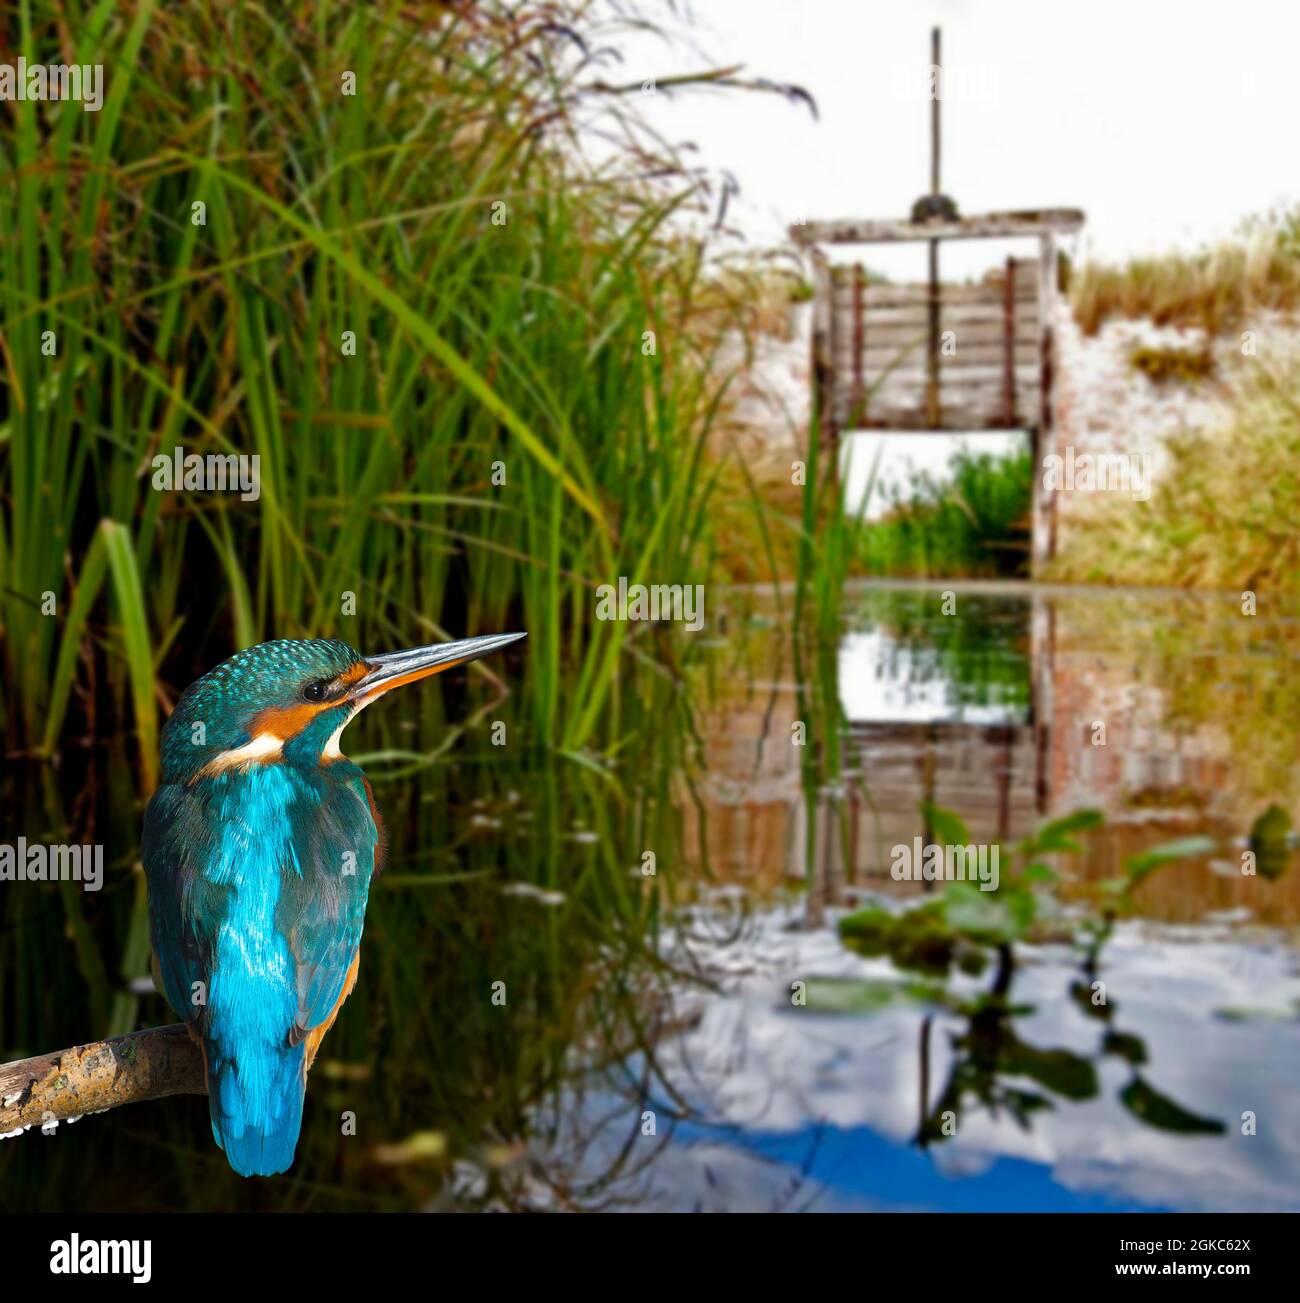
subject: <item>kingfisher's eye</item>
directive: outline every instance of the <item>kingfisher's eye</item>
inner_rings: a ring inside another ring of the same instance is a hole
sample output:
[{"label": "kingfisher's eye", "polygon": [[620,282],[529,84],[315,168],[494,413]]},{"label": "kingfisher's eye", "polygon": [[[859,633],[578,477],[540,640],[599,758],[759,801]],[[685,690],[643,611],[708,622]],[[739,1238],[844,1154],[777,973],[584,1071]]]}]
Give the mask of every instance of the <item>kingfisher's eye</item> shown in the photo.
[{"label": "kingfisher's eye", "polygon": [[323,701],[327,697],[328,684],[323,681],[315,681],[307,684],[302,690],[302,694],[306,700],[313,702]]}]

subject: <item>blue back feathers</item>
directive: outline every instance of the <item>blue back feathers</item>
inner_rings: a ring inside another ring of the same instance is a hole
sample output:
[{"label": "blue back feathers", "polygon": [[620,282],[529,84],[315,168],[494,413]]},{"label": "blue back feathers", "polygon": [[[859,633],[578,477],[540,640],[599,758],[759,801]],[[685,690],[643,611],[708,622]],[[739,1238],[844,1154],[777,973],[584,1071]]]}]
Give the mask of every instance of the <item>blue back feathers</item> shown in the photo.
[{"label": "blue back feathers", "polygon": [[[148,879],[152,937],[165,995],[204,1047],[212,1128],[232,1167],[245,1176],[283,1172],[292,1163],[301,1123],[306,1065],[304,1038],[333,1015],[359,946],[379,838],[365,777],[352,762],[285,757],[220,771],[200,772],[213,755],[249,742],[246,725],[260,708],[284,703],[294,680],[338,674],[361,658],[342,642],[273,642],[239,653],[187,690],[163,732],[164,778],[146,813],[142,855]],[[330,730],[347,719],[346,704]],[[201,742],[190,741],[199,722]]]}]

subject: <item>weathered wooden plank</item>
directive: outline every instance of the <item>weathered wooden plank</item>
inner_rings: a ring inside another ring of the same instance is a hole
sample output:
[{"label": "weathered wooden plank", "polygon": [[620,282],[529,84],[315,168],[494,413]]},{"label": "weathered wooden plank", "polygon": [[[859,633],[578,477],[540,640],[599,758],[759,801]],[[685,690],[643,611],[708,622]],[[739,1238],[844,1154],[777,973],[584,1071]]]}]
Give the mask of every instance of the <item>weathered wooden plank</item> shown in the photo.
[{"label": "weathered wooden plank", "polygon": [[[930,306],[930,293],[923,287],[913,288],[909,285],[868,285],[862,292],[862,302],[871,309],[884,308],[910,308],[913,304]],[[946,285],[939,288],[939,301],[957,306],[965,304],[985,304],[1001,307],[1006,290],[1000,282],[995,285]],[[835,305],[847,309],[855,296],[852,281],[848,283],[835,285]],[[1015,296],[1026,302],[1038,302],[1038,285],[1016,283]]]},{"label": "weathered wooden plank", "polygon": [[[980,385],[1001,386],[1006,380],[1006,368],[998,361],[976,365],[952,365],[957,359],[945,358],[939,372],[941,383],[946,387],[950,385]],[[893,368],[862,368],[861,383],[868,389],[874,385],[891,386],[924,385],[927,374],[923,359]],[[1013,368],[1011,374],[1017,386],[1038,385],[1040,378],[1036,360]],[[839,383],[845,392],[851,392],[858,382],[858,376],[851,376],[848,368],[842,368],[842,378]]]},{"label": "weathered wooden plank", "polygon": [[[964,327],[955,330],[951,346],[946,352],[941,350],[941,363],[947,363],[964,355],[977,355],[982,352],[986,361],[1001,360],[1005,347],[1003,330],[990,324]],[[892,328],[865,334],[863,356],[871,362],[885,363],[894,358],[910,356],[919,350],[924,354],[925,336],[920,330]],[[1040,338],[1035,323],[1017,323],[1014,342],[1020,360],[1037,362],[1039,358]],[[854,346],[851,340],[840,338],[833,356],[837,364],[852,365]],[[872,324],[868,317],[866,324],[869,329]]]},{"label": "weathered wooden plank", "polygon": [[[836,404],[836,412],[842,416],[851,412],[859,412],[875,421],[887,422],[895,419],[906,422],[912,417],[922,418],[925,413],[924,394],[920,402],[883,404],[868,399],[858,405],[846,400]],[[1001,428],[1004,416],[1000,391],[992,390],[980,394],[954,395],[940,394],[940,406],[941,410],[978,410]],[[1031,423],[1022,419],[1021,424]]]},{"label": "weathered wooden plank", "polygon": [[[860,271],[867,280],[866,287],[869,294],[885,295],[901,292],[929,293],[929,281],[871,280],[871,269],[862,262],[830,264],[830,275],[833,286],[838,288],[852,284],[854,275]],[[943,295],[955,294],[978,295],[994,289],[1000,290],[1006,276],[1005,268],[1000,268],[977,281],[940,282],[940,290]],[[1039,263],[1036,257],[1032,259],[1015,259],[1013,276],[1017,290],[1036,285],[1039,272]]]},{"label": "weathered wooden plank", "polygon": [[[868,374],[864,378],[865,392],[873,399],[907,402],[925,389],[926,374],[925,370],[915,369],[907,373],[893,373],[874,376]],[[976,369],[971,372],[940,372],[940,384],[945,394],[960,394],[975,392],[997,395],[1002,393],[1004,378],[998,367]],[[1039,380],[1024,370],[1016,372],[1015,385],[1018,396],[1040,388]],[[852,394],[854,390],[851,382],[843,380],[834,387],[834,397],[839,398]],[[1037,409],[1024,415],[1037,419]]]},{"label": "weathered wooden plank", "polygon": [[[926,369],[924,344],[915,347],[887,348],[868,348],[859,357],[862,370],[867,377],[886,372],[903,373]],[[1004,360],[1004,352],[992,343],[979,347],[959,345],[956,352],[940,357],[940,368],[944,373],[991,367],[1000,375]],[[1037,343],[1023,342],[1017,345],[1013,360],[1017,370],[1032,374],[1037,381],[1040,362]],[[835,369],[843,373],[846,378],[856,372],[855,359],[849,348],[844,348],[831,359]]]},{"label": "weathered wooden plank", "polygon": [[[915,364],[924,359],[926,341],[913,334],[899,334],[886,339],[868,337],[862,357],[864,368],[874,369]],[[940,366],[999,363],[1003,356],[1003,346],[995,336],[985,334],[977,336],[955,331],[954,347],[940,356]],[[1017,364],[1027,365],[1040,363],[1039,341],[1021,332],[1015,344]],[[851,371],[856,363],[852,342],[840,341],[829,359],[833,366]]]},{"label": "weathered wooden plank", "polygon": [[[868,314],[865,318],[865,346],[868,352],[893,352],[911,348],[919,339],[923,350],[928,336],[927,326],[913,322],[878,323]],[[941,335],[941,356],[951,356],[953,348],[1000,346],[1004,339],[1004,322],[994,320],[955,322],[949,320],[944,328],[952,334],[946,341]],[[834,328],[837,336],[834,346],[835,355],[848,359],[852,357],[853,345],[850,317],[842,316],[834,319]],[[1036,357],[1041,341],[1041,334],[1036,317],[1029,321],[1021,319],[1016,322],[1014,339],[1017,345],[1033,345]]]},{"label": "weathered wooden plank", "polygon": [[[1002,271],[977,284],[907,283],[869,286],[861,263],[830,266],[813,251],[820,265],[814,326],[821,344],[828,426],[832,429],[909,430],[1024,429],[1035,423],[1042,408],[1042,259],[1008,261]],[[937,330],[956,351],[937,355],[937,373],[929,356],[931,333]],[[931,227],[916,238],[930,239]]]},{"label": "weathered wooden plank", "polygon": [[[905,308],[912,309],[929,308],[929,299],[927,293],[884,293],[868,289],[863,296],[863,304],[868,313],[873,315],[879,310]],[[945,291],[941,293],[941,304],[955,306],[983,305],[990,309],[1001,308],[1005,299],[1005,290],[1000,285],[996,291],[956,295]],[[1014,289],[1014,296],[1018,304],[1036,308],[1039,293],[1034,285]],[[835,290],[834,301],[837,311],[848,311],[852,306],[851,289],[845,288]]]},{"label": "weathered wooden plank", "polygon": [[[866,311],[864,320],[872,345],[880,337],[907,337],[909,332],[919,332],[926,337],[929,328],[925,312],[891,309],[878,312]],[[1003,339],[1004,323],[1000,304],[996,309],[975,311],[967,307],[960,316],[944,311],[939,319],[952,329],[967,329],[972,335],[983,334],[993,341]],[[1036,309],[1031,312],[1017,313],[1016,334],[1019,338],[1039,340],[1038,315]],[[840,345],[851,346],[852,313],[840,311],[834,314],[835,325],[840,331]]]},{"label": "weathered wooden plank", "polygon": [[[952,305],[940,304],[940,321],[955,325],[987,323],[1000,330],[1003,322],[1003,305],[1001,299],[986,302]],[[928,328],[928,307],[918,304],[892,308],[873,308],[867,310],[866,315],[870,329],[874,330],[892,325]],[[852,302],[835,305],[834,317],[848,327],[852,327]],[[1037,306],[1023,314],[1025,318],[1036,321],[1038,316]]]},{"label": "weathered wooden plank", "polygon": [[[868,348],[860,357],[862,370],[867,377],[889,371],[902,372],[925,368],[926,350],[923,342],[893,347]],[[940,357],[940,368],[946,371],[1001,365],[1004,355],[991,341],[978,347],[962,342],[954,353]],[[1037,344],[1024,341],[1017,344],[1014,360],[1017,369],[1038,368],[1040,362]],[[855,358],[849,347],[842,347],[830,359],[832,369],[844,373],[845,380],[856,371]]]},{"label": "weathered wooden plank", "polygon": [[[1003,368],[995,363],[959,368],[942,368],[939,374],[944,385],[987,385],[994,388],[1000,387],[1004,378]],[[874,384],[898,387],[920,384],[927,374],[923,359],[917,359],[907,366],[873,371],[864,369],[863,379],[868,388]],[[1014,374],[1017,385],[1040,385],[1041,379],[1038,368],[1032,365],[1016,367]],[[837,392],[850,392],[852,387],[851,375],[842,367],[836,383]]]},{"label": "weathered wooden plank", "polygon": [[[923,364],[925,355],[924,341],[919,342],[908,340],[891,346],[869,342],[869,346],[860,356],[864,370],[874,372],[892,369],[909,369]],[[999,364],[1004,354],[995,341],[973,342],[960,338],[955,351],[941,357],[940,366],[950,368]],[[1015,361],[1018,366],[1037,366],[1040,362],[1037,342],[1021,339],[1016,346]],[[834,368],[850,372],[855,369],[855,358],[850,345],[841,345],[838,351],[831,356],[830,361]]]},{"label": "weathered wooden plank", "polygon": [[[837,413],[847,409],[863,410],[877,417],[925,411],[925,389],[913,390],[910,395],[900,391],[885,392],[869,389],[859,402],[847,392],[835,396],[834,406]],[[1003,412],[1003,395],[1000,386],[954,390],[940,385],[938,403],[952,407],[982,407],[995,413]],[[1037,420],[1038,388],[1016,388],[1016,415],[1028,425]]]},{"label": "weathered wooden plank", "polygon": [[872,412],[859,417],[847,412],[840,415],[842,431],[865,430],[890,431],[909,433],[968,431],[1025,430],[1031,428],[1022,420],[1008,425],[996,407],[974,409],[941,409],[937,422],[932,424],[923,410],[882,418]]},{"label": "weathered wooden plank", "polygon": [[807,222],[789,227],[790,238],[798,244],[887,243],[927,240],[1032,237],[1054,232],[1065,234],[1080,230],[1084,221],[1083,211],[1075,209],[1043,209],[993,213],[964,217],[956,220],[915,223],[905,219],[845,219]]},{"label": "weathered wooden plank", "polygon": [[873,411],[859,418],[846,411],[840,414],[841,430],[873,430],[915,433],[997,430],[1023,430],[1029,427],[1023,420],[1009,426],[1004,420],[996,403],[985,407],[965,409],[949,409],[941,407],[938,422],[931,425],[923,409],[881,417]]},{"label": "weathered wooden plank", "polygon": [[[832,399],[838,402],[860,392],[869,401],[905,404],[916,400],[917,395],[925,392],[927,378],[925,372],[915,370],[904,376],[866,374],[861,392],[848,382],[837,385],[832,392]],[[944,395],[955,396],[971,393],[1002,394],[1006,378],[999,374],[991,376],[982,371],[972,376],[943,372],[938,380]],[[1023,371],[1016,374],[1014,386],[1017,408],[1030,397],[1037,394],[1039,387],[1037,378],[1029,378]],[[1017,415],[1029,420],[1037,420],[1038,410],[1036,405],[1032,410],[1018,411]]]},{"label": "weathered wooden plank", "polygon": [[[908,341],[891,344],[878,341],[868,335],[861,360],[865,371],[880,371],[895,365],[904,367],[924,353],[924,339],[915,348],[911,348]],[[963,337],[959,342],[955,353],[941,358],[941,365],[945,368],[975,365],[992,365],[1002,363],[1005,353],[1005,346],[1001,340],[991,337],[970,340]],[[1017,366],[1037,366],[1039,361],[1039,342],[1037,338],[1027,338],[1022,335],[1015,345],[1015,361]],[[835,359],[837,365],[852,367],[854,358],[850,349],[844,349]]]},{"label": "weathered wooden plank", "polygon": [[[918,401],[883,402],[870,395],[864,401],[857,403],[845,399],[836,403],[835,410],[842,429],[848,424],[851,414],[886,425],[896,419],[906,428],[914,428],[913,418],[923,426],[926,407],[923,393]],[[941,390],[939,397],[940,410],[980,411],[983,419],[1002,429],[1008,424],[1000,390],[994,389],[980,392],[953,394]],[[1036,396],[1035,390],[1017,398],[1017,412],[1011,424],[1027,427],[1033,423],[1032,406],[1028,406]]]},{"label": "weathered wooden plank", "polygon": [[[993,338],[1001,338],[1003,333],[1005,306],[1001,301],[989,304],[952,306],[944,305],[940,307],[940,320],[951,328],[968,327],[975,328],[986,327]],[[924,305],[908,305],[892,308],[866,308],[864,317],[869,333],[874,336],[879,332],[916,330],[929,331],[928,310]],[[1015,316],[1018,334],[1037,337],[1039,316],[1036,303],[1022,301],[1016,304]],[[851,305],[837,306],[833,314],[838,326],[846,333],[841,336],[844,341],[851,340],[854,313]]]},{"label": "weathered wooden plank", "polygon": [[[930,297],[928,287],[923,285],[890,285],[886,286],[866,286],[863,291],[863,303],[869,309],[906,306],[915,304],[928,305]],[[1005,298],[1006,286],[1000,281],[991,285],[965,286],[942,285],[940,289],[941,302],[955,305],[981,303],[1000,307]],[[846,308],[851,305],[855,293],[852,279],[836,282],[834,289],[834,299],[837,307]],[[1036,303],[1038,295],[1036,280],[1021,281],[1018,277],[1012,289],[1017,300]]]}]

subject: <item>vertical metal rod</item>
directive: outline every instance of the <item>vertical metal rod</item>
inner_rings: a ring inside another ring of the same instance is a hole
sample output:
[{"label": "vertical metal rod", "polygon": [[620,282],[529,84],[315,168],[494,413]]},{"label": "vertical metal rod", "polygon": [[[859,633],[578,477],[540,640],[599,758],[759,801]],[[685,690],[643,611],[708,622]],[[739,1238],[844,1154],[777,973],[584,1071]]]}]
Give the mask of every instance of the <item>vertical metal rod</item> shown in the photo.
[{"label": "vertical metal rod", "polygon": [[1015,428],[1016,406],[1015,386],[1016,382],[1015,298],[1016,294],[1016,260],[1010,256],[1006,259],[1004,290],[1003,424],[1009,429]]},{"label": "vertical metal rod", "polygon": [[939,353],[941,332],[938,240],[929,240],[928,301],[927,398],[927,420],[929,428],[938,429],[940,422],[939,383]]},{"label": "vertical metal rod", "polygon": [[1047,491],[1042,482],[1042,459],[1055,451],[1054,406],[1055,341],[1054,332],[1058,269],[1054,234],[1047,230],[1040,238],[1038,285],[1039,365],[1039,410],[1034,449],[1035,476],[1034,533],[1036,544],[1034,557],[1036,571],[1038,563],[1052,558],[1056,551],[1056,493]]},{"label": "vertical metal rod", "polygon": [[814,286],[814,315],[811,359],[816,417],[820,433],[822,454],[827,455],[832,475],[836,474],[838,454],[835,403],[837,395],[837,382],[834,321],[836,308],[835,282],[832,268],[819,248],[812,254]]},{"label": "vertical metal rod", "polygon": [[853,395],[851,425],[862,425],[865,414],[864,355],[864,272],[861,264],[855,264],[853,271]]},{"label": "vertical metal rod", "polygon": [[941,139],[940,98],[942,90],[941,37],[940,28],[936,27],[932,29],[931,75],[932,79],[931,112],[931,194],[936,195],[941,193],[940,173],[941,151]]},{"label": "vertical metal rod", "polygon": [[1012,726],[1008,724],[999,729],[1002,752],[999,780],[999,801],[998,834],[1000,841],[1009,839],[1010,819],[1010,807],[1014,750],[1014,732]]}]

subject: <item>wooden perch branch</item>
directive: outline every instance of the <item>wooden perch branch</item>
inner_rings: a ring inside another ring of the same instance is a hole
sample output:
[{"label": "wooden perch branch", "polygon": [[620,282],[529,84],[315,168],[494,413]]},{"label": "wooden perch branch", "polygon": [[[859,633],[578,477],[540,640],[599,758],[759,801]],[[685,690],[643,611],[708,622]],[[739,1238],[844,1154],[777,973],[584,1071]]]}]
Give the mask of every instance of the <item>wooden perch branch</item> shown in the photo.
[{"label": "wooden perch branch", "polygon": [[117,1037],[0,1065],[0,1136],[28,1126],[38,1127],[51,1120],[62,1120],[177,1094],[207,1094],[201,1055],[182,1023],[139,1031]]}]

